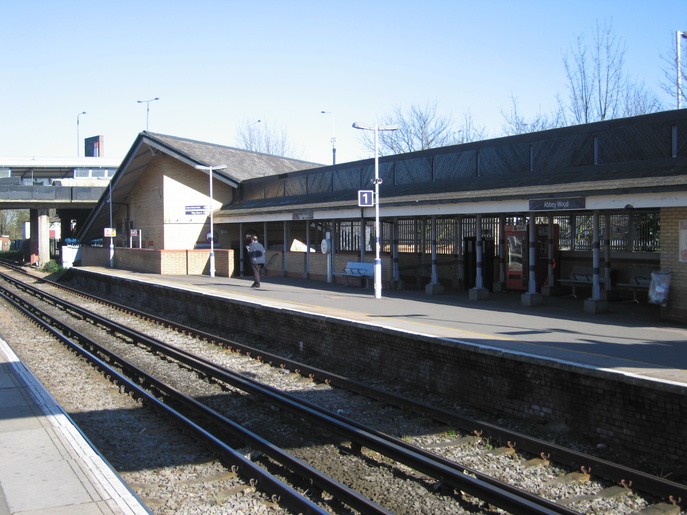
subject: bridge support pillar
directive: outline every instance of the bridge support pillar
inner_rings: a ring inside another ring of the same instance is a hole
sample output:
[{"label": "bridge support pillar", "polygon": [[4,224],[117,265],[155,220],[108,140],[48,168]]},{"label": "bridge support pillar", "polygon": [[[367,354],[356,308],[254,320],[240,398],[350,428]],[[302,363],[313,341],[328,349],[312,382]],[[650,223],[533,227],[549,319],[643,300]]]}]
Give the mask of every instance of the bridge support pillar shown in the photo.
[{"label": "bridge support pillar", "polygon": [[30,264],[38,263],[39,267],[45,265],[50,259],[50,237],[49,230],[50,226],[48,209],[30,209],[30,238],[31,242],[30,251]]}]

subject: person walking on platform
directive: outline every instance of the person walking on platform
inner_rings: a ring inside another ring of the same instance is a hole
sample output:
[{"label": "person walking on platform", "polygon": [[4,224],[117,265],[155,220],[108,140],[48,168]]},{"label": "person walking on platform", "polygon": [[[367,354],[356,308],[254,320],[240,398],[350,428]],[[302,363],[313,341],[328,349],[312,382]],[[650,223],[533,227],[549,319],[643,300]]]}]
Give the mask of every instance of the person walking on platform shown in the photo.
[{"label": "person walking on platform", "polygon": [[259,288],[262,270],[266,262],[265,257],[265,250],[262,244],[258,240],[258,236],[253,234],[250,244],[246,247],[247,249],[253,272],[254,279],[253,288]]}]

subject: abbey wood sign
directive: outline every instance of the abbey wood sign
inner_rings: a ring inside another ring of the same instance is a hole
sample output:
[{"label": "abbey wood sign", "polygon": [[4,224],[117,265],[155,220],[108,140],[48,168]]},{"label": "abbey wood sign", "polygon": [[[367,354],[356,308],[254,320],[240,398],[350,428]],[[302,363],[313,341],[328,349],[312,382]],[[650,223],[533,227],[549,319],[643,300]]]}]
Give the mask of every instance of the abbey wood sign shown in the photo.
[{"label": "abbey wood sign", "polygon": [[548,199],[529,200],[529,211],[556,210],[564,210],[585,209],[585,200],[584,196],[579,198],[570,198]]}]

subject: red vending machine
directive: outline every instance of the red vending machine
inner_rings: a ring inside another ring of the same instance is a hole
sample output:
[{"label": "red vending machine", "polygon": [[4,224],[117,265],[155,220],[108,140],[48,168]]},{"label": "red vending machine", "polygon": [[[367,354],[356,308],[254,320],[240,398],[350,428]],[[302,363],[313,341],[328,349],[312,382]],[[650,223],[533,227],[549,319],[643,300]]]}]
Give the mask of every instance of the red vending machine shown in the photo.
[{"label": "red vending machine", "polygon": [[[506,270],[506,289],[527,291],[528,287],[529,275],[529,236],[528,225],[510,225],[505,227],[505,237],[507,249]],[[537,231],[536,242],[536,259],[535,270],[537,291],[545,284],[548,276],[548,267],[549,261],[548,256],[549,228],[548,224],[539,224],[535,226]],[[555,260],[558,254],[558,225],[553,225],[553,255]]]}]

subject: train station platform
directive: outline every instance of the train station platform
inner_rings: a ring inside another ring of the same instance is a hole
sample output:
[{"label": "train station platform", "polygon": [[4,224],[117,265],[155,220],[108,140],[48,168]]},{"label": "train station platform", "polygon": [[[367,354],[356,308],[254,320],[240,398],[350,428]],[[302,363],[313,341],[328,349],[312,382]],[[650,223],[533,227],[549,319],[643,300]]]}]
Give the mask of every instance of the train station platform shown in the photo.
[{"label": "train station platform", "polygon": [[405,332],[430,336],[526,355],[663,382],[687,386],[687,327],[660,320],[659,306],[647,303],[609,302],[609,312],[596,314],[584,313],[583,299],[566,296],[546,297],[540,306],[522,306],[520,293],[490,292],[487,300],[470,300],[468,291],[450,291],[441,295],[427,295],[423,290],[383,290],[381,299],[375,298],[373,290],[309,280],[268,275],[263,280],[260,289],[251,288],[252,277],[216,277],[193,275],[177,276],[150,274],[98,267],[83,267],[90,272],[120,276],[127,279],[148,282],[271,306],[344,319]]},{"label": "train station platform", "polygon": [[24,365],[5,341],[0,340],[0,515],[19,514],[68,514],[72,515],[119,514],[146,514],[150,513],[129,489],[119,476],[94,449],[39,381]]},{"label": "train station platform", "polygon": [[[661,321],[658,306],[645,303],[612,302],[607,313],[585,314],[582,298],[549,297],[539,306],[522,306],[519,293],[491,292],[486,300],[470,301],[468,291],[449,291],[442,295],[427,295],[422,290],[384,290],[378,300],[371,289],[267,275],[258,289],[251,288],[252,277],[166,276],[98,267],[83,267],[84,271],[240,301],[333,318],[492,349],[620,374],[679,387],[687,387],[687,327]],[[50,395],[4,341],[0,341],[0,515],[20,513],[87,514],[149,513],[107,463],[102,459]]]}]

